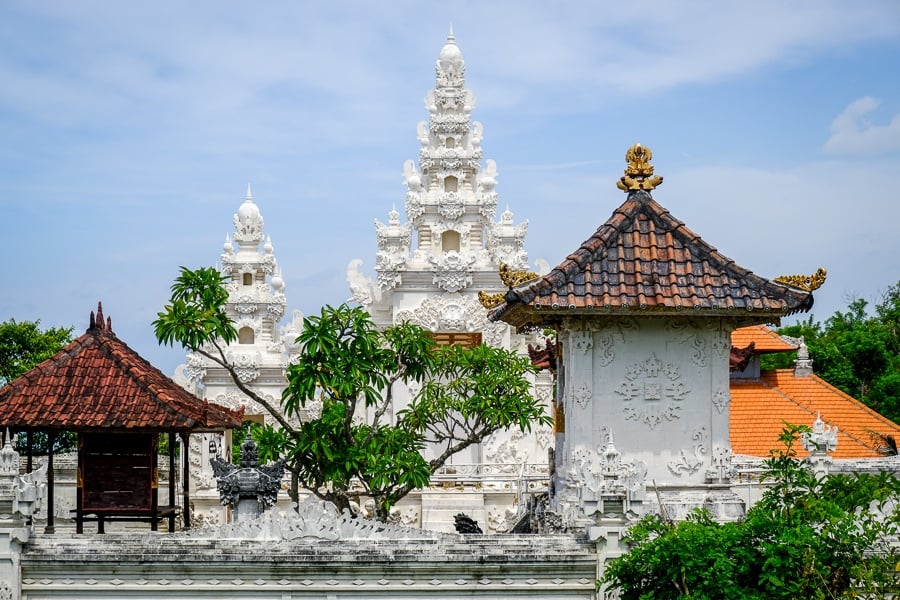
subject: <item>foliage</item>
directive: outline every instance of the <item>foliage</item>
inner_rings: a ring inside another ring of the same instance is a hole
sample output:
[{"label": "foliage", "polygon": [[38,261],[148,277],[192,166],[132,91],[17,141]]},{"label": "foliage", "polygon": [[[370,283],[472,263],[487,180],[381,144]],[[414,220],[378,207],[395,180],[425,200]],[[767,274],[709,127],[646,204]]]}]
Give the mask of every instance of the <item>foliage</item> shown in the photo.
[{"label": "foliage", "polygon": [[36,365],[54,355],[71,341],[73,328],[50,328],[43,331],[39,327],[40,321],[30,321],[16,322],[14,318],[0,324],[0,388],[15,379]]},{"label": "foliage", "polygon": [[[158,339],[165,344],[177,343],[227,368],[240,391],[261,404],[278,424],[252,428],[260,450],[260,460],[283,457],[295,483],[344,509],[361,496],[373,499],[377,518],[386,519],[391,506],[414,489],[427,485],[431,475],[453,455],[497,431],[513,427],[529,429],[533,423],[551,422],[531,393],[526,376],[534,370],[528,361],[505,350],[483,346],[470,349],[437,346],[426,330],[406,322],[379,330],[364,309],[343,306],[323,308],[320,315],[304,319],[300,356],[287,370],[288,383],[281,400],[283,414],[240,381],[223,350],[222,343],[236,339],[236,332],[224,309],[227,298],[222,274],[211,268],[192,271],[184,268],[172,287],[172,301],[154,322]],[[422,391],[410,399],[407,407],[392,414],[398,383],[415,383]],[[320,416],[298,424],[294,418],[310,402],[322,403]],[[436,455],[429,460],[422,456],[427,444],[433,444]]]},{"label": "foliage", "polygon": [[[2,387],[61,350],[72,340],[73,327],[65,328],[52,327],[42,331],[40,327],[40,321],[28,321],[18,322],[11,319],[0,324],[0,387]],[[53,449],[55,453],[70,451],[76,447],[76,435],[72,432],[58,432],[54,440]],[[31,433],[31,443],[32,453],[38,455],[47,455],[49,439],[46,432],[37,431]],[[24,433],[18,437],[16,447],[19,452],[27,452],[28,438]]]},{"label": "foliage", "polygon": [[621,599],[781,599],[888,598],[897,588],[900,548],[889,546],[890,538],[900,533],[900,481],[893,473],[817,476],[795,457],[794,448],[798,435],[807,428],[787,425],[781,437],[786,449],[774,452],[766,464],[770,486],[741,522],[718,524],[700,509],[683,522],[670,524],[655,516],[645,517],[627,532],[630,552],[610,562],[600,583],[620,590]]},{"label": "foliage", "polygon": [[[811,317],[797,324],[779,329],[779,334],[805,338],[815,373],[834,386],[855,397],[893,421],[900,422],[900,281],[886,290],[870,315],[868,301],[861,299],[852,300],[845,311],[837,311],[822,324]],[[788,352],[763,356],[762,369],[792,367],[794,356]]]}]

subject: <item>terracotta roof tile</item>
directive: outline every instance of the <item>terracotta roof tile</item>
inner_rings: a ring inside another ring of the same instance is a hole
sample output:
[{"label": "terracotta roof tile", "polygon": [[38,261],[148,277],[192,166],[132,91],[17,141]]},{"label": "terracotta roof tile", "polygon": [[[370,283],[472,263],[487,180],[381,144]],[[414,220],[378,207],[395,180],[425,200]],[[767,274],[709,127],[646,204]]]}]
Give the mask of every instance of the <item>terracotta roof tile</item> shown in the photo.
[{"label": "terracotta roof tile", "polygon": [[36,366],[0,390],[0,426],[41,428],[71,430],[90,429],[206,430],[239,427],[242,419],[240,414],[196,398],[162,373],[116,337],[102,317],[102,308],[98,308],[97,322],[91,312],[91,325],[87,331],[54,356]]},{"label": "terracotta roof tile", "polygon": [[692,314],[718,314],[720,310],[758,311],[776,317],[810,309],[812,302],[812,294],[776,283],[754,274],[720,253],[674,217],[644,190],[629,193],[626,200],[594,234],[547,275],[509,291],[504,302],[490,313],[493,320],[501,319],[517,326],[545,319],[540,313],[564,310],[568,313],[611,311],[648,310],[675,313],[689,308]]},{"label": "terracotta roof tile", "polygon": [[744,327],[739,328],[732,332],[731,339],[732,346],[739,348],[746,348],[750,343],[754,343],[754,349],[757,354],[779,352],[784,352],[796,350],[797,346],[792,345],[787,342],[777,333],[765,325],[756,325],[752,326]]},{"label": "terracotta roof tile", "polygon": [[[900,440],[900,427],[815,375],[796,377],[791,368],[764,372],[759,380],[733,379],[731,385],[730,435],[732,448],[735,453],[763,457],[769,456],[769,451],[778,447],[777,438],[786,422],[801,425],[811,425],[819,413],[826,424],[838,427],[838,445],[832,456],[836,458],[864,458],[877,457],[869,433],[889,434]],[[806,456],[801,447],[799,455]]]}]

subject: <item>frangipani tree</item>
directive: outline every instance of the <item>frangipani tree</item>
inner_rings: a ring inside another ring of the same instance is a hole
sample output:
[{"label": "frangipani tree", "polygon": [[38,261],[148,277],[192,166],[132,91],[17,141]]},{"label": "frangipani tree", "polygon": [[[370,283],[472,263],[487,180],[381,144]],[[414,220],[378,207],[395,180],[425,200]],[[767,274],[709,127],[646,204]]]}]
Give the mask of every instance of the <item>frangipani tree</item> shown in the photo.
[{"label": "frangipani tree", "polygon": [[[344,510],[360,495],[374,499],[377,518],[385,521],[393,505],[413,490],[427,485],[432,474],[456,454],[497,431],[515,427],[528,430],[535,424],[549,424],[550,418],[530,392],[528,374],[535,371],[527,359],[506,350],[483,345],[473,348],[436,345],[426,329],[405,322],[379,330],[363,308],[325,306],[319,315],[304,319],[300,356],[287,370],[287,385],[278,410],[241,381],[226,356],[225,345],[237,339],[236,329],[224,309],[228,299],[224,276],[214,268],[182,269],[172,288],[171,300],[153,323],[160,344],[178,345],[218,363],[230,373],[238,389],[265,408],[278,424],[255,431],[262,454],[283,457],[297,484]],[[421,391],[397,414],[391,415],[397,384],[420,383]],[[322,402],[320,417],[295,425],[289,420],[314,399]],[[435,457],[427,461],[422,454],[427,444],[435,450]]]}]

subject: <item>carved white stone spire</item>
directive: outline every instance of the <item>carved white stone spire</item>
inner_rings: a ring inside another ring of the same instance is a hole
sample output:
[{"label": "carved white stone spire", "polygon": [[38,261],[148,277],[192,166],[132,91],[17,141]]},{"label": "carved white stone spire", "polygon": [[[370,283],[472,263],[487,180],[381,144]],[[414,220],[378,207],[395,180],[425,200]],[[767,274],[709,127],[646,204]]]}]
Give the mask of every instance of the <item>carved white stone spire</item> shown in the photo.
[{"label": "carved white stone spire", "polygon": [[[431,274],[432,284],[438,290],[453,293],[471,289],[477,273],[497,273],[501,261],[516,269],[527,268],[527,253],[523,250],[527,224],[514,225],[510,211],[499,224],[494,222],[497,206],[497,171],[495,162],[488,159],[482,169],[482,125],[471,120],[471,112],[475,105],[474,93],[464,87],[465,64],[451,25],[449,34],[436,62],[436,87],[428,93],[424,102],[430,119],[418,125],[418,139],[421,145],[418,163],[407,161],[403,168],[406,187],[406,223],[401,223],[399,211],[391,210],[387,224],[375,220],[378,249],[375,268],[378,280],[372,286],[359,271],[357,262],[347,271],[353,298],[368,306],[385,291],[400,288],[406,275],[418,281],[416,273]],[[480,289],[492,288],[503,289],[497,278],[479,280]]]},{"label": "carved white stone spire", "polygon": [[242,246],[257,246],[259,242],[263,240],[262,228],[263,230],[263,221],[259,209],[253,201],[250,183],[248,185],[244,203],[239,208],[233,219],[235,231],[234,240]]}]

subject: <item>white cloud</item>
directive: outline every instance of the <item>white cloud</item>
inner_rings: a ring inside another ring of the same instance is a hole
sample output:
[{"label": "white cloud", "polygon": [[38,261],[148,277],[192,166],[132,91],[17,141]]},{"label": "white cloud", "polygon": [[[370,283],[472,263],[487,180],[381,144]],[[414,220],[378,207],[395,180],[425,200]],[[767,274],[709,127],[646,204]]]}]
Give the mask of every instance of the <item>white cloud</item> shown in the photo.
[{"label": "white cloud", "polygon": [[868,118],[880,105],[879,100],[866,96],[853,101],[831,124],[831,135],[823,148],[826,153],[840,155],[891,153],[900,150],[900,113],[894,115],[889,123],[880,125],[872,123]]}]

